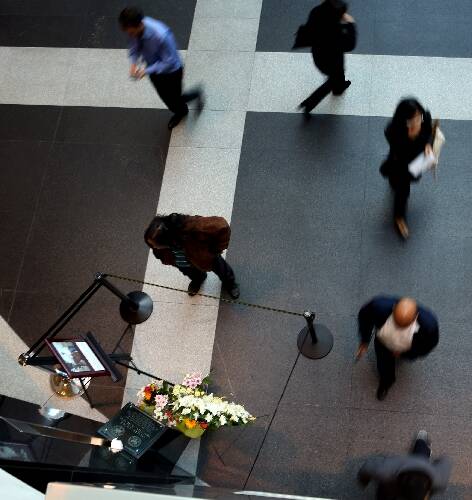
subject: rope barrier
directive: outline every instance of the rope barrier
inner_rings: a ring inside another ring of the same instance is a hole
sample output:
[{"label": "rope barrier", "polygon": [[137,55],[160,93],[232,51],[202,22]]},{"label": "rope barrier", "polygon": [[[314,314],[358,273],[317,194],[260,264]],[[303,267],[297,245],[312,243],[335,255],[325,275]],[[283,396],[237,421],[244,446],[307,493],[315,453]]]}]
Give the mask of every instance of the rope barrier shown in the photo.
[{"label": "rope barrier", "polygon": [[[277,308],[246,302],[244,301],[228,299],[221,297],[202,293],[198,293],[194,295],[221,301],[227,303],[241,305],[274,312],[295,316],[306,317],[305,313],[300,313],[283,309]],[[102,276],[145,285],[152,286],[168,290],[180,292],[188,294],[187,290],[177,288],[144,281],[113,274],[105,273]]]}]

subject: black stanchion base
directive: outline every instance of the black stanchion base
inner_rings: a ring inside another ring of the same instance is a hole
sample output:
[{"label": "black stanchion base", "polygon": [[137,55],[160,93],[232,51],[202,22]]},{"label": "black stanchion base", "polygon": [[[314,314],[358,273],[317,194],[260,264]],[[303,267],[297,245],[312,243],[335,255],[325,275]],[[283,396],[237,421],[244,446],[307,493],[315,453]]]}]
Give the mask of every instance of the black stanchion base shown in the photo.
[{"label": "black stanchion base", "polygon": [[153,310],[153,302],[149,295],[140,291],[134,291],[126,295],[134,303],[134,307],[127,301],[123,300],[120,305],[120,315],[124,321],[130,324],[139,324],[147,320],[150,316]]},{"label": "black stanchion base", "polygon": [[326,326],[322,324],[315,323],[316,338],[319,340],[315,343],[312,342],[312,338],[309,332],[308,327],[304,327],[300,332],[298,336],[297,343],[298,348],[301,354],[310,359],[320,359],[326,356],[331,350],[333,346],[333,336]]}]

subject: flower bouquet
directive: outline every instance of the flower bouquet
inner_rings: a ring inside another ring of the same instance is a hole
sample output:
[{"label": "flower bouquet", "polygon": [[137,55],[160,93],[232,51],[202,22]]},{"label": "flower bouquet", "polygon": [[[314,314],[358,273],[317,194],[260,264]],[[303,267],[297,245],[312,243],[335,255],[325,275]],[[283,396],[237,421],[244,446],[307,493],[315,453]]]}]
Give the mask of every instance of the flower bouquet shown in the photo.
[{"label": "flower bouquet", "polygon": [[243,408],[243,406],[227,401],[223,398],[208,393],[208,380],[197,374],[192,374],[186,376],[181,384],[174,385],[162,380],[154,381],[141,389],[138,393],[138,407],[166,426],[175,428],[191,438],[198,438],[208,429],[216,429],[223,426],[232,426],[245,425],[256,419]]}]

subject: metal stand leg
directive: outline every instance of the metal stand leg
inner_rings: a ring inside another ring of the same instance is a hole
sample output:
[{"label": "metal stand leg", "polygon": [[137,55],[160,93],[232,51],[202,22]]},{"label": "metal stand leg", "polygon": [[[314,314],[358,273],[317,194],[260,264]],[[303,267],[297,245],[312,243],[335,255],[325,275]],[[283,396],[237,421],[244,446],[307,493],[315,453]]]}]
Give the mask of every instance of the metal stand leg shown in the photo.
[{"label": "metal stand leg", "polygon": [[89,394],[85,385],[83,382],[82,378],[79,378],[80,383],[82,387],[86,398],[89,404],[91,409],[95,408],[94,407],[94,405]]},{"label": "metal stand leg", "polygon": [[314,324],[315,314],[310,311],[305,311],[304,316],[307,322],[307,326],[302,329],[298,335],[297,344],[300,353],[306,357],[312,359],[320,359],[326,356],[331,350],[333,346],[333,336],[329,330],[325,325],[318,323],[316,325],[316,330]]}]

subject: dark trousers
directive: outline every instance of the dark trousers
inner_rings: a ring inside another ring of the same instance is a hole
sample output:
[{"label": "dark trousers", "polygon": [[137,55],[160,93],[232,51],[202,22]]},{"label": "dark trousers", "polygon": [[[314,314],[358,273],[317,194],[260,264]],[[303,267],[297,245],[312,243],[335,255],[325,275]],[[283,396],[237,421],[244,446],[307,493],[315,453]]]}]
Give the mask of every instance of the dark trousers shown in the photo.
[{"label": "dark trousers", "polygon": [[188,109],[187,102],[198,98],[200,94],[198,91],[183,93],[182,92],[183,69],[181,68],[175,72],[164,74],[150,74],[150,78],[159,96],[171,112],[177,115],[184,115],[188,113]]},{"label": "dark trousers", "polygon": [[[212,270],[220,279],[222,283],[225,288],[231,288],[235,283],[235,277],[234,272],[229,264],[225,260],[221,255],[215,258],[212,266]],[[201,283],[205,280],[207,273],[193,266],[183,268],[178,268],[181,273],[182,273],[191,279],[191,281],[195,281]]]},{"label": "dark trousers", "polygon": [[392,352],[388,349],[375,337],[374,343],[376,355],[377,364],[377,368],[380,380],[379,384],[387,389],[391,387],[395,381],[395,358]]},{"label": "dark trousers", "polygon": [[394,192],[394,218],[405,218],[407,209],[408,201],[410,193],[410,179],[399,179],[392,177],[388,179],[391,187]]},{"label": "dark trousers", "polygon": [[346,87],[346,83],[344,69],[341,67],[333,71],[326,71],[319,69],[328,76],[328,79],[319,87],[306,99],[301,104],[301,106],[305,107],[307,111],[311,111],[315,107],[331,92],[338,95],[344,91]]}]

